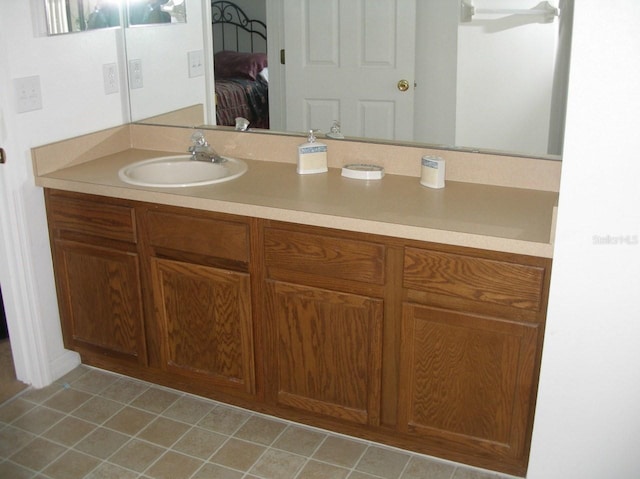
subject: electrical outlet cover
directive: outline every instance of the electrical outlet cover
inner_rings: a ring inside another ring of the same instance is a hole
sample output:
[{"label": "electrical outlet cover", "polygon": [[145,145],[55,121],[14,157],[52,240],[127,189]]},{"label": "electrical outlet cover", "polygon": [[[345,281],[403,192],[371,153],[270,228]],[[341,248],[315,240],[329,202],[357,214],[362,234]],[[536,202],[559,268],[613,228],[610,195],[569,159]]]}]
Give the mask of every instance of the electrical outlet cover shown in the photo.
[{"label": "electrical outlet cover", "polygon": [[119,92],[119,83],[118,72],[116,63],[111,63],[109,64],[104,64],[103,68],[104,86],[105,94],[111,94]]},{"label": "electrical outlet cover", "polygon": [[140,59],[133,59],[129,61],[129,81],[131,89],[137,89],[143,87],[142,62]]}]

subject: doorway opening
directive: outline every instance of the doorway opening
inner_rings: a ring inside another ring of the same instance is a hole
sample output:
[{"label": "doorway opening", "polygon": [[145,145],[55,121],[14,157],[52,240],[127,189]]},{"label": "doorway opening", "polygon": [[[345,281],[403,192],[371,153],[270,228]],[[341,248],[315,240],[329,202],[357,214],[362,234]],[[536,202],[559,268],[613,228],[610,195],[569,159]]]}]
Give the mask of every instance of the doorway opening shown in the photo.
[{"label": "doorway opening", "polygon": [[16,395],[28,386],[15,378],[16,377],[6,317],[2,295],[1,286],[0,289],[0,404],[2,404]]}]

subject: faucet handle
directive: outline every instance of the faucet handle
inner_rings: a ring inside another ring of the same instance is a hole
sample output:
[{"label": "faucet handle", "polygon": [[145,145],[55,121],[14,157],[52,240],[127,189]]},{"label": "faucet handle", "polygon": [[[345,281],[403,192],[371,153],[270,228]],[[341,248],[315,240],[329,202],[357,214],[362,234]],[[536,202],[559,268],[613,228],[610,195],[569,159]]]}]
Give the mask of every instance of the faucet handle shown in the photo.
[{"label": "faucet handle", "polygon": [[191,140],[195,145],[200,146],[206,146],[207,142],[204,136],[204,133],[200,130],[196,130],[191,136]]}]

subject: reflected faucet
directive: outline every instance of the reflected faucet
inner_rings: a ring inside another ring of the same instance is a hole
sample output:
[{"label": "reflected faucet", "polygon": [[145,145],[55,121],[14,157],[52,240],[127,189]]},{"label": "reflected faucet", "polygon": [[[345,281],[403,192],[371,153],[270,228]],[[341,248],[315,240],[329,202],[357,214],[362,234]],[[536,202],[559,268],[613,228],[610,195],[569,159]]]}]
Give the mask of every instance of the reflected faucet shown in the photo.
[{"label": "reflected faucet", "polygon": [[250,122],[246,118],[240,117],[236,117],[235,120],[235,130],[238,131],[247,131]]},{"label": "reflected faucet", "polygon": [[187,149],[191,154],[191,159],[193,160],[217,163],[225,163],[227,160],[219,155],[207,142],[202,131],[199,130],[192,133],[191,140],[194,144]]}]

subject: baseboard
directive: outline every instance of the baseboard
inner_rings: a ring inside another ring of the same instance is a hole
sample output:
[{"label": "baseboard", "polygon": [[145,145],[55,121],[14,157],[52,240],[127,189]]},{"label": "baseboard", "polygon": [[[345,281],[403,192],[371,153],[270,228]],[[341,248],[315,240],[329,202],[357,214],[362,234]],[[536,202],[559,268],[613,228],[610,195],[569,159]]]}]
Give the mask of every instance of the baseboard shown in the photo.
[{"label": "baseboard", "polygon": [[64,353],[56,358],[50,363],[51,383],[59,379],[80,365],[81,363],[79,354],[73,351],[68,350],[64,350]]}]

